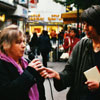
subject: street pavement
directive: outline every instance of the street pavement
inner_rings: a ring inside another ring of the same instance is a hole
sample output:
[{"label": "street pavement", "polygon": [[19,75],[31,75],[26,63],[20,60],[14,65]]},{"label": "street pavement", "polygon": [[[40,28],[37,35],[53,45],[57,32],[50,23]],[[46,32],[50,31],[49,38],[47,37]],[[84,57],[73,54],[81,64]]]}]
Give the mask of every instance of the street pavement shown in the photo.
[{"label": "street pavement", "polygon": [[[54,100],[66,100],[66,95],[69,89],[70,88],[68,88],[64,90],[59,92],[55,90],[57,89],[54,88],[53,81],[51,78],[50,80],[52,88],[53,96]],[[66,62],[55,62],[49,61],[48,64],[48,68],[51,68],[58,72],[62,71],[64,68],[66,64]],[[44,86],[45,86],[45,90],[46,100],[52,100],[51,92],[50,87],[50,85],[48,79],[45,79]],[[42,57],[40,56],[38,56],[38,60],[39,58],[41,62],[42,61]],[[23,55],[26,57],[27,59],[27,55]]]},{"label": "street pavement", "polygon": [[[53,81],[51,78],[50,80],[52,87],[53,94],[54,100],[66,100],[66,95],[68,91],[69,88],[59,92],[55,90],[55,89],[53,85]],[[62,71],[64,69],[66,62],[48,62],[48,67],[53,69],[57,71],[58,72]],[[48,80],[46,79],[44,83],[45,88],[46,100],[52,100],[51,94],[50,87]]]},{"label": "street pavement", "polygon": [[[66,100],[66,95],[69,89],[70,88],[68,88],[64,90],[59,92],[54,88],[53,81],[51,78],[50,80],[52,88],[53,96],[54,100]],[[55,62],[49,61],[48,64],[48,68],[51,68],[58,72],[62,71],[64,68],[66,64],[66,62]],[[46,100],[52,100],[51,92],[50,87],[50,85],[48,79],[45,79],[44,86],[45,86],[45,90]],[[40,56],[37,57],[42,61],[42,57]]]}]

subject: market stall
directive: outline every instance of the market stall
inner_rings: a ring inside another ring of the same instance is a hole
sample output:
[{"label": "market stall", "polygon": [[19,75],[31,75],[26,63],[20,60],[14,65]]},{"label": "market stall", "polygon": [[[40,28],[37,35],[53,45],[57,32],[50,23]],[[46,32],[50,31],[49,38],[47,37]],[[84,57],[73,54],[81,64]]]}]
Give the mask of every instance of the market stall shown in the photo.
[{"label": "market stall", "polygon": [[[77,10],[73,11],[72,11],[64,13],[61,14],[61,18],[63,18],[64,25],[65,24],[76,23],[77,21]],[[79,19],[80,21],[80,16],[83,11],[84,10],[79,10]]]}]

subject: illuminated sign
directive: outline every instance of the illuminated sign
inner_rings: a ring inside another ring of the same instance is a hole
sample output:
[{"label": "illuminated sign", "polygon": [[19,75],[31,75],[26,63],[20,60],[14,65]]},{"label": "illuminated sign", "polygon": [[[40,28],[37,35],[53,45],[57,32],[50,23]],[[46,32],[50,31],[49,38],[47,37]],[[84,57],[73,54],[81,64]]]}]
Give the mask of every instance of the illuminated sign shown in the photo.
[{"label": "illuminated sign", "polygon": [[4,14],[0,16],[0,21],[4,22],[5,20],[5,15]]},{"label": "illuminated sign", "polygon": [[61,21],[62,19],[59,14],[52,14],[51,17],[48,17],[48,21],[55,21],[56,20]]},{"label": "illuminated sign", "polygon": [[44,21],[44,17],[41,17],[40,14],[34,14],[29,16],[28,17],[28,21]]},{"label": "illuminated sign", "polygon": [[[45,19],[43,16],[42,18],[40,14],[33,14],[28,16],[28,21],[44,21]],[[56,21],[60,22],[58,21],[62,22],[62,19],[60,15],[58,14],[52,14],[50,18],[49,16],[48,19],[49,22],[53,21],[57,22]]]}]

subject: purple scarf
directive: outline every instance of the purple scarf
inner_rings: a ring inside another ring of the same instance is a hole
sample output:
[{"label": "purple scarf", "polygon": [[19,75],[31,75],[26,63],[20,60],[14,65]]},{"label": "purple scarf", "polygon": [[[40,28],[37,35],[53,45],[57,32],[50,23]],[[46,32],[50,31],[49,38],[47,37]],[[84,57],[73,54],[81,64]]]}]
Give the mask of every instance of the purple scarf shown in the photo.
[{"label": "purple scarf", "polygon": [[[0,59],[1,59],[8,62],[12,63],[17,69],[20,75],[23,73],[23,69],[14,61],[16,60],[14,60],[10,57],[9,57],[4,54],[0,52]],[[35,84],[30,88],[29,95],[30,100],[39,100],[39,95],[37,87],[37,84]],[[28,64],[28,63],[22,56],[21,58],[21,62],[24,68],[26,68]]]}]

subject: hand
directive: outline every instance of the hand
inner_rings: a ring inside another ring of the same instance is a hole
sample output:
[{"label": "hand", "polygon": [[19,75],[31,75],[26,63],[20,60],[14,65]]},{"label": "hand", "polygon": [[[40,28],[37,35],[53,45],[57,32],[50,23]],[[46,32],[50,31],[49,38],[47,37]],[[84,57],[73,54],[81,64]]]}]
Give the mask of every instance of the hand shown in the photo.
[{"label": "hand", "polygon": [[88,85],[88,89],[91,91],[97,90],[99,87],[99,82],[95,81],[87,81],[84,83]]},{"label": "hand", "polygon": [[43,67],[39,68],[38,72],[39,71],[40,71],[40,75],[45,78],[55,78],[59,80],[60,80],[60,78],[59,73],[50,68]]},{"label": "hand", "polygon": [[40,63],[39,59],[34,59],[27,65],[35,69],[36,70],[37,70],[42,66],[43,66],[41,62]]}]

